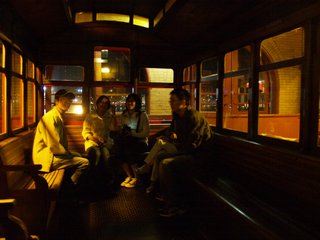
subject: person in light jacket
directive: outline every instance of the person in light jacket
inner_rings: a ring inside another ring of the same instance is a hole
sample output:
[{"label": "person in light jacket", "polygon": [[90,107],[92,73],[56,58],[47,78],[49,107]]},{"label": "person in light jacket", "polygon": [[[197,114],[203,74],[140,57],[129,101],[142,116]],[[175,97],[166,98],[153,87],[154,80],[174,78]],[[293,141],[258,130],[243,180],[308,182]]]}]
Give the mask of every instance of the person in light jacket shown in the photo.
[{"label": "person in light jacket", "polygon": [[89,161],[78,153],[69,151],[68,146],[68,141],[63,119],[64,114],[69,108],[73,99],[76,98],[74,94],[64,89],[60,89],[55,95],[55,106],[42,117],[39,122],[36,129],[32,154],[34,163],[42,165],[41,171],[48,172],[58,169],[66,168],[67,169],[75,169],[71,177],[72,182],[76,185],[78,184],[80,177],[87,169],[89,165]]}]

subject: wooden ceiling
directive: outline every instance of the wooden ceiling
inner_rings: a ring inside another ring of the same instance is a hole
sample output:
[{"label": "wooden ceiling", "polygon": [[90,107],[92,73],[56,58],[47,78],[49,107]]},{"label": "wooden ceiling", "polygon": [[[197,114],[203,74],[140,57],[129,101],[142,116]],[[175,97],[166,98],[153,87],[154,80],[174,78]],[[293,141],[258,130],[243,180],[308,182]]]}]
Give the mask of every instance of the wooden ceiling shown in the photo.
[{"label": "wooden ceiling", "polygon": [[153,19],[164,7],[167,0],[0,0],[0,1],[9,3],[30,31],[38,45],[47,44],[51,42],[96,42],[102,42],[107,41],[111,44],[115,43],[139,48],[163,46],[169,46],[175,49],[180,48],[183,52],[187,49],[207,46],[221,43],[226,40],[281,18],[299,9],[318,1],[316,0],[177,0],[155,28],[147,29],[122,23],[104,22],[99,22],[87,24],[74,24],[74,20],[67,17],[77,12],[84,11],[135,14]]}]

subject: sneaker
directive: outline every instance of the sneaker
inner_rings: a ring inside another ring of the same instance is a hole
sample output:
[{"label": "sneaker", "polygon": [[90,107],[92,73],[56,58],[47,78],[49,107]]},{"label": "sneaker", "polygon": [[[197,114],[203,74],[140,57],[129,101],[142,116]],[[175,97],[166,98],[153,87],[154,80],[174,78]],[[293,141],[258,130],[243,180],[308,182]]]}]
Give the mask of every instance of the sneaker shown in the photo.
[{"label": "sneaker", "polygon": [[132,179],[131,177],[127,177],[120,185],[124,187],[125,185],[129,183]]},{"label": "sneaker", "polygon": [[124,185],[124,187],[129,188],[134,188],[137,184],[137,178],[132,178],[131,181],[130,181]]},{"label": "sneaker", "polygon": [[140,175],[149,173],[151,169],[151,166],[147,164],[144,164],[144,165],[140,167],[135,169],[137,174],[138,174]]},{"label": "sneaker", "polygon": [[149,186],[148,186],[146,190],[146,194],[150,195],[154,194],[154,193],[156,190],[156,183],[153,181],[152,180]]},{"label": "sneaker", "polygon": [[160,193],[156,193],[154,197],[156,200],[162,203],[165,203],[165,199],[164,198]]},{"label": "sneaker", "polygon": [[161,217],[170,218],[183,215],[186,211],[185,209],[177,207],[166,207],[168,208],[163,208],[159,209],[159,214]]}]

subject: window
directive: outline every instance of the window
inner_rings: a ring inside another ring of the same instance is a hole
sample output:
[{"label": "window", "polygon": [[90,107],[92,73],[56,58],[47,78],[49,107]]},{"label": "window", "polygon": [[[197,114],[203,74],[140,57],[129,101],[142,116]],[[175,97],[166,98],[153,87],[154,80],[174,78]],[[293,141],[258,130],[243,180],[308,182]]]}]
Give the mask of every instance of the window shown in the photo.
[{"label": "window", "polygon": [[248,132],[248,118],[249,100],[248,102],[249,94],[249,78],[248,71],[250,66],[250,62],[251,48],[247,46],[240,49],[230,52],[225,55],[224,62],[224,66],[225,76],[223,80],[223,128],[244,132]]},{"label": "window", "polygon": [[160,68],[141,68],[139,74],[139,80],[140,82],[159,83],[173,83],[174,81],[174,72],[172,69]]},{"label": "window", "polygon": [[10,101],[11,117],[10,116],[12,130],[18,129],[23,127],[24,123],[24,86],[22,72],[23,66],[23,62],[21,54],[20,54],[14,50],[12,50],[12,72],[13,76],[11,78],[11,87],[10,92],[11,97]]},{"label": "window", "polygon": [[12,130],[19,129],[17,128],[22,128],[24,123],[23,121],[24,103],[23,98],[24,100],[23,81],[21,78],[16,77],[12,77],[11,82],[11,99],[10,104],[11,102],[11,126]]},{"label": "window", "polygon": [[110,101],[115,107],[116,113],[120,113],[125,110],[125,101],[128,94],[132,93],[132,88],[128,87],[119,87],[109,86],[107,87],[96,87],[92,88],[92,91],[90,95],[90,111],[94,110],[96,101],[98,97],[102,95],[106,95],[109,97]]},{"label": "window", "polygon": [[146,28],[149,28],[149,20],[148,18],[136,15],[134,15],[133,18],[133,24],[139,26]]},{"label": "window", "polygon": [[5,47],[1,40],[0,41],[0,67],[5,68]]},{"label": "window", "polygon": [[[260,71],[259,76],[259,106],[258,129],[258,134],[264,136],[297,142],[299,141],[300,119],[301,82],[301,64],[297,65],[297,61],[291,63],[289,60],[300,59],[304,54],[304,32],[303,28],[298,28],[293,30],[267,39],[262,41],[260,51],[260,62],[262,69],[268,67],[268,70]],[[288,61],[282,65],[276,64],[284,61]],[[267,67],[271,62],[274,65]]]},{"label": "window", "polygon": [[84,81],[84,69],[82,66],[62,65],[47,65],[45,68],[45,81],[46,83],[54,81]]},{"label": "window", "polygon": [[[218,62],[217,58],[211,58],[205,60],[201,62],[201,69],[200,92],[200,110],[207,118],[210,124],[215,126],[216,124],[217,98],[218,100]],[[208,114],[212,112],[214,114]]]},{"label": "window", "polygon": [[51,109],[52,109],[55,103],[55,93],[62,88],[74,93],[76,97],[77,98],[73,99],[72,103],[69,109],[66,113],[69,114],[75,114],[79,115],[83,114],[82,99],[82,94],[83,88],[81,87],[70,87],[62,86],[64,87],[58,86],[45,86],[44,89],[44,98],[45,112],[47,112]]},{"label": "window", "polygon": [[[146,111],[148,112],[150,121],[152,123],[165,123],[171,119],[171,108],[169,102],[170,93],[173,89],[174,77],[174,73],[173,69],[167,68],[141,68],[139,71],[139,81],[142,85],[137,89],[138,93],[142,98],[145,102]],[[143,86],[143,83],[149,83],[148,86]]]},{"label": "window", "polygon": [[130,49],[126,48],[115,48],[98,46],[94,48],[94,81],[100,81],[129,82],[130,80]]},{"label": "window", "polygon": [[1,74],[0,77],[1,82],[0,87],[0,92],[1,102],[0,109],[1,107],[0,114],[0,134],[2,134],[7,132],[7,117],[6,104],[7,100],[6,93],[6,85],[7,87],[6,81],[6,77],[4,73],[0,73]]},{"label": "window", "polygon": [[169,102],[170,96],[170,92],[174,89],[172,88],[168,88],[154,87],[142,88],[143,87],[139,88],[137,93],[141,96],[144,107],[145,105],[145,110],[147,111],[151,123],[166,123],[171,120],[171,108]]},{"label": "window", "polygon": [[27,124],[29,125],[35,123],[36,111],[36,89],[35,84],[34,82],[28,81],[27,84]]},{"label": "window", "polygon": [[27,60],[27,64],[26,68],[27,72],[27,78],[34,79],[35,77],[35,67],[33,62],[29,60]]}]

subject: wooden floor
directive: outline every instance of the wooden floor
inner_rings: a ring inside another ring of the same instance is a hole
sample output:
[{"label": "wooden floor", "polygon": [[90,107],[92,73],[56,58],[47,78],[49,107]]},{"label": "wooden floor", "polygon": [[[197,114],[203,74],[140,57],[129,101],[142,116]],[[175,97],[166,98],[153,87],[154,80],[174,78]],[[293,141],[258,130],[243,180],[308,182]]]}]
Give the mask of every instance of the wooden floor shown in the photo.
[{"label": "wooden floor", "polygon": [[94,194],[88,195],[89,203],[84,205],[76,206],[67,201],[63,201],[59,202],[50,225],[47,240],[80,240],[84,239],[88,240],[185,240],[201,240],[206,239],[197,231],[197,225],[189,212],[182,216],[172,219],[164,219],[158,216],[157,211],[161,204],[154,199],[149,197],[145,194],[145,186],[141,185],[133,189],[119,188],[115,194],[104,193],[106,194]]}]

